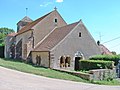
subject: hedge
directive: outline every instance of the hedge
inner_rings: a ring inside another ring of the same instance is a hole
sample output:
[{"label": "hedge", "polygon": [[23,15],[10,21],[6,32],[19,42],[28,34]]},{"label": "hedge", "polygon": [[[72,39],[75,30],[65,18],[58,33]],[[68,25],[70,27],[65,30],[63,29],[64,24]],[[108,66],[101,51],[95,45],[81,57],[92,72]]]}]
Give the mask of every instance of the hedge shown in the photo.
[{"label": "hedge", "polygon": [[99,69],[112,69],[114,65],[114,62],[112,61],[107,61],[95,60],[97,61],[93,60],[80,60],[80,70],[86,70]]},{"label": "hedge", "polygon": [[4,46],[0,46],[0,58],[4,58]]},{"label": "hedge", "polygon": [[114,61],[115,63],[115,67],[117,65],[119,60],[120,60],[120,55],[95,55],[97,56],[93,56],[88,59],[93,60],[99,60],[110,61]]}]

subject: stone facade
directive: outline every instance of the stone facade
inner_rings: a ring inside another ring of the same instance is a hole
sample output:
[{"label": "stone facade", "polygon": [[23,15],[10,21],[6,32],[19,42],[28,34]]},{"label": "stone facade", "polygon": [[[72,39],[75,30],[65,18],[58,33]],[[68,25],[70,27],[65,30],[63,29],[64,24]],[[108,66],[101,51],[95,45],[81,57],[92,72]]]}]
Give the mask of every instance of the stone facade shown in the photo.
[{"label": "stone facade", "polygon": [[27,22],[20,30],[15,34],[17,35],[9,36],[6,38],[5,55],[6,58],[11,58],[10,53],[11,55],[11,45],[14,44],[14,47],[12,47],[14,54],[15,55],[11,57],[14,58],[19,58],[23,59],[27,61],[33,61],[31,62],[37,65],[51,68],[68,69],[72,69],[72,70],[77,66],[76,59],[78,60],[81,59],[88,59],[90,56],[98,54],[101,54],[100,50],[93,38],[88,31],[82,21],[79,21],[75,23],[67,25],[67,24],[58,12],[59,11],[55,10],[51,12],[32,22],[31,19],[27,21],[26,20],[24,17],[18,24],[18,25],[22,25],[21,22]]},{"label": "stone facade", "polygon": [[[22,59],[26,59],[28,56],[30,52],[31,49],[32,51],[32,45],[30,44],[32,40],[31,40],[30,36],[31,37],[32,30],[29,31],[16,36],[16,46],[21,39],[22,41],[22,57],[21,55]],[[27,49],[26,46],[25,45],[27,45]],[[26,56],[25,54],[26,52]]]},{"label": "stone facade", "polygon": [[[76,51],[80,51],[84,56],[82,56],[86,59],[88,59],[90,56],[98,54],[101,54],[100,51],[93,38],[89,33],[81,21],[66,37],[51,50],[51,53],[54,54],[54,59],[51,59],[53,63],[52,67],[55,68],[61,68],[59,67],[60,63],[60,57],[62,56],[66,56],[64,57],[70,56],[71,60],[70,67],[72,69],[74,69],[75,65],[74,66],[75,62],[75,56],[76,58],[75,54],[78,52]],[[79,37],[79,33],[81,33],[81,37]]]},{"label": "stone facade", "polygon": [[38,65],[45,67],[50,67],[49,62],[50,64],[49,53],[50,52],[46,52],[42,51],[44,52],[32,52],[32,60],[34,64],[37,64],[37,56],[40,56],[38,57],[42,60],[40,60],[40,64]]},{"label": "stone facade", "polygon": [[[15,43],[14,42],[15,42],[15,39],[16,39],[15,36],[16,34],[13,35],[10,35],[6,37],[5,42],[6,43],[6,46],[5,46],[5,53],[4,53],[5,57],[7,57],[7,58],[11,58],[13,54],[13,57],[15,57],[15,52],[11,52],[12,49],[14,49],[14,51],[15,51],[15,47],[14,47],[15,46]],[[12,48],[13,47],[13,48]]]},{"label": "stone facade", "polygon": [[[56,10],[54,11],[47,16],[40,22],[37,24],[32,28],[34,33],[34,39],[35,47],[42,41],[43,41],[46,36],[50,34],[48,33],[51,33],[54,29],[55,28],[61,27],[67,25],[66,23],[59,14]],[[56,24],[54,21],[56,17],[58,20],[58,21]]]}]

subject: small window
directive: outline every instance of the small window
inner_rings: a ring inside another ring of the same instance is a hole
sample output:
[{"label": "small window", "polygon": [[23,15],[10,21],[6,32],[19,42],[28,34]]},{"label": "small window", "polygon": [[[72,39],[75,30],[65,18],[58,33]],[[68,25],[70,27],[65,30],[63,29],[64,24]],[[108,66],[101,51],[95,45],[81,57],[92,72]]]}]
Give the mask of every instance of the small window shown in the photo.
[{"label": "small window", "polygon": [[79,34],[79,37],[81,37],[81,31]]},{"label": "small window", "polygon": [[57,23],[57,19],[55,19],[55,23]]}]

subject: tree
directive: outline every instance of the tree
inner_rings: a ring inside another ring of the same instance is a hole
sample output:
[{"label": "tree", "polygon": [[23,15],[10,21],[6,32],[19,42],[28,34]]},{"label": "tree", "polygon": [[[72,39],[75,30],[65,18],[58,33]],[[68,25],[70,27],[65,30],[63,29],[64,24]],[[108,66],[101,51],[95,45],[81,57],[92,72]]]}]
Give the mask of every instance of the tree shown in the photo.
[{"label": "tree", "polygon": [[114,55],[116,55],[118,54],[114,51],[110,52]]},{"label": "tree", "polygon": [[13,31],[15,30],[11,29],[4,27],[5,28],[0,28],[0,45],[4,45],[4,41],[6,36],[9,34],[15,32]]}]

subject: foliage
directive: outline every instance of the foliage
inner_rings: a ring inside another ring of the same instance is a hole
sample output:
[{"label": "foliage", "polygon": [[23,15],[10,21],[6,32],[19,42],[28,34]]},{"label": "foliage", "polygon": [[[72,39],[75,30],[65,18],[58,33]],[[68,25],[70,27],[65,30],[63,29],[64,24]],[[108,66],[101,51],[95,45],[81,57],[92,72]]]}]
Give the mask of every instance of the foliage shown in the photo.
[{"label": "foliage", "polygon": [[107,69],[105,68],[109,69],[112,69],[113,67],[113,61],[108,61],[94,60],[80,60],[80,69],[85,70],[99,69]]},{"label": "foliage", "polygon": [[120,55],[95,55],[97,56],[93,56],[88,59],[93,60],[99,60],[110,61],[114,61],[115,63],[114,62],[115,66],[117,65],[119,60],[120,60]]},{"label": "foliage", "polygon": [[13,32],[15,31],[12,29],[7,28],[3,27],[5,28],[0,28],[0,45],[4,45],[4,40],[8,33],[9,34]]},{"label": "foliage", "polygon": [[110,52],[114,55],[116,55],[118,54],[114,51]]},{"label": "foliage", "polygon": [[3,58],[4,58],[4,46],[1,45],[0,48],[0,57]]},{"label": "foliage", "polygon": [[15,30],[11,29],[4,27],[5,28],[0,28],[0,33],[2,33],[6,35],[12,33],[10,32],[15,32],[13,31]]},{"label": "foliage", "polygon": [[92,81],[91,83],[102,85],[120,85],[120,81],[118,80],[106,81],[108,80],[104,80],[102,81]]}]

